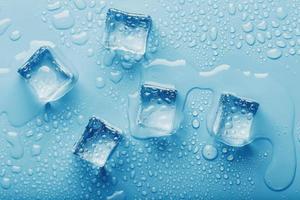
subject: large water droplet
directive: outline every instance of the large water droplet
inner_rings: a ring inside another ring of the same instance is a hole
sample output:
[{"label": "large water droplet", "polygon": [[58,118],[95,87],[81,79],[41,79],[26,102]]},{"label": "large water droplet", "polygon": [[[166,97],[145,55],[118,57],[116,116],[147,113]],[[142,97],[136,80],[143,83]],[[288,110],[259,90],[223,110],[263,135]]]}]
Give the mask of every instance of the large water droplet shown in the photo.
[{"label": "large water droplet", "polygon": [[86,1],[84,0],[73,0],[74,4],[75,5],[77,9],[82,10],[86,8],[87,6]]},{"label": "large water droplet", "polygon": [[218,152],[215,146],[208,144],[210,145],[205,145],[203,149],[202,150],[202,154],[205,159],[209,160],[213,160],[217,157],[218,153]]},{"label": "large water droplet", "polygon": [[10,154],[12,158],[19,159],[23,157],[24,152],[24,148],[18,133],[14,132],[8,132],[5,134],[5,138],[10,145],[11,145]]},{"label": "large water droplet", "polygon": [[278,7],[276,10],[276,14],[278,19],[282,20],[286,18],[288,14],[287,13],[282,7]]},{"label": "large water droplet", "polygon": [[277,59],[281,57],[282,55],[282,54],[281,50],[277,49],[278,48],[274,48],[267,51],[267,57],[271,59]]},{"label": "large water droplet", "polygon": [[58,29],[68,29],[72,27],[73,27],[74,23],[75,23],[74,19],[71,14],[69,10],[65,10],[53,15],[52,18],[52,22],[55,28]]},{"label": "large water droplet", "polygon": [[6,177],[4,177],[3,179],[2,177],[1,183],[1,187],[4,189],[9,189],[11,186],[11,182],[10,178]]},{"label": "large water droplet", "polygon": [[87,33],[88,32],[82,31],[84,32],[81,32],[77,34],[72,35],[72,41],[73,43],[78,45],[82,45],[86,44],[86,43],[89,39],[89,37]]},{"label": "large water droplet", "polygon": [[6,31],[11,24],[11,19],[7,18],[0,20],[0,35],[4,34],[5,31],[6,33]]}]

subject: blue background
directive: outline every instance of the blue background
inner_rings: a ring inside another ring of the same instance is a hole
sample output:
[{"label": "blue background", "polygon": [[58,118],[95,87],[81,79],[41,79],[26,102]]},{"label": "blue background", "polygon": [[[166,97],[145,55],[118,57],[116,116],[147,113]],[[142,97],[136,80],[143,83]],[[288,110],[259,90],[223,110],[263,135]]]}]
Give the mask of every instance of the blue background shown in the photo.
[{"label": "blue background", "polygon": [[[296,167],[295,179],[288,188],[282,191],[274,191],[267,187],[264,181],[265,172],[272,158],[272,146],[269,141],[259,140],[241,149],[226,147],[214,141],[207,132],[205,122],[207,112],[211,104],[211,93],[206,90],[195,89],[189,93],[184,110],[184,122],[181,128],[175,135],[165,139],[135,140],[128,134],[127,97],[139,87],[141,66],[137,65],[131,70],[124,70],[117,63],[107,67],[103,62],[103,43],[104,25],[106,10],[111,7],[151,15],[154,23],[150,38],[150,51],[147,55],[149,59],[161,58],[172,60],[184,59],[198,71],[209,70],[220,64],[229,64],[242,70],[261,73],[267,73],[285,87],[295,103],[295,125],[293,135],[296,155],[299,151],[300,129],[298,116],[300,98],[298,86],[299,79],[300,33],[300,1],[255,0],[235,1],[156,0],[126,1],[86,1],[86,7],[81,9],[75,6],[73,1],[0,0],[0,19],[11,18],[11,24],[0,36],[1,68],[10,69],[8,73],[0,73],[0,110],[1,114],[0,122],[0,149],[0,199],[105,199],[116,191],[123,191],[127,199],[300,199],[300,182],[299,171]],[[17,123],[13,117],[27,119],[30,114],[22,109],[11,115],[7,110],[17,107],[18,95],[8,91],[16,88],[14,75],[18,67],[14,61],[16,55],[28,49],[30,44],[34,40],[50,41],[56,44],[67,59],[71,61],[80,74],[79,82],[70,93],[50,107],[38,110],[38,114],[25,123]],[[72,155],[72,147],[82,133],[89,119],[93,114],[112,122],[125,131],[125,139],[113,154],[105,170],[98,170]],[[5,130],[17,132],[24,152],[23,158],[17,159],[11,158],[11,146],[5,138]],[[59,30],[53,26],[52,15],[68,9],[74,19],[72,27]],[[205,144],[214,144],[218,149],[218,158],[212,161],[205,160],[200,152]],[[71,40],[73,35],[85,31],[88,36],[85,41],[79,44]],[[122,72],[122,79],[116,83],[111,80],[111,72]],[[276,49],[281,53],[279,58],[269,58],[267,52],[271,49]],[[103,77],[105,84],[103,88],[96,88],[96,77]],[[32,145],[40,145],[41,153],[37,156],[32,155]],[[199,129],[195,129],[190,125],[194,117],[201,121]],[[258,28],[260,21],[266,21],[268,29],[264,30]],[[14,42],[13,31],[20,31],[21,37]],[[276,176],[285,177],[286,169],[281,169]],[[214,26],[218,33],[215,39],[211,33]],[[253,23],[253,30],[247,30],[247,22]],[[201,114],[195,117],[191,114],[195,109]],[[259,39],[258,33],[264,34],[265,41]],[[52,4],[57,2],[59,6],[54,10]],[[268,40],[268,34],[273,35]],[[279,45],[281,40],[285,45]]]}]

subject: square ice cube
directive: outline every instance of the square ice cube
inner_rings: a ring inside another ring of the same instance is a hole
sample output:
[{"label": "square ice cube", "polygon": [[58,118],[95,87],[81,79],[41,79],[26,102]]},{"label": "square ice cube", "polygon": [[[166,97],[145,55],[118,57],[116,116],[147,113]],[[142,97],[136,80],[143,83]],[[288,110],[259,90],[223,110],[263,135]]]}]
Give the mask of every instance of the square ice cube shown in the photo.
[{"label": "square ice cube", "polygon": [[87,125],[83,134],[80,139],[75,145],[74,154],[98,167],[103,167],[109,158],[109,157],[121,139],[121,130],[115,128],[104,120],[100,120],[94,117],[89,120],[88,126]]},{"label": "square ice cube", "polygon": [[138,55],[144,55],[146,51],[148,35],[152,25],[152,21],[151,17],[146,15],[140,14],[129,13],[115,9],[108,9],[106,20],[106,26],[105,45],[108,49],[113,50],[119,51],[131,54]]},{"label": "square ice cube", "polygon": [[78,79],[76,73],[66,66],[63,63],[58,57],[51,47],[47,46],[42,46],[30,57],[22,67],[18,69],[18,73],[27,81],[36,94],[40,101],[45,102],[49,102],[57,100],[63,96],[72,89]]},{"label": "square ice cube", "polygon": [[251,131],[252,122],[255,115],[258,109],[259,105],[257,102],[230,94],[222,94],[220,98],[217,112],[213,127],[213,134],[222,142],[226,144],[231,146],[240,147],[250,143],[253,139]]},{"label": "square ice cube", "polygon": [[177,90],[172,86],[163,85],[155,83],[146,83],[142,85],[140,93],[141,97],[141,105],[139,111],[137,122],[139,126],[152,129],[155,131],[157,135],[169,135],[173,131],[175,119],[176,111],[176,104]]}]

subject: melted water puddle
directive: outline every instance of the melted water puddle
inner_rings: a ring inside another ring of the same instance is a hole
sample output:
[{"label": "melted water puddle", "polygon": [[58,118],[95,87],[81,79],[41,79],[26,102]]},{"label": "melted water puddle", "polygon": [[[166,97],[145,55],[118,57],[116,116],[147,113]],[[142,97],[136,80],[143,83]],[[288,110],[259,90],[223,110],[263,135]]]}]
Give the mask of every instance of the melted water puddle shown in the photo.
[{"label": "melted water puddle", "polygon": [[[196,88],[212,90],[214,94],[212,107],[210,112],[207,116],[207,130],[211,133],[212,126],[220,95],[224,92],[231,93],[255,99],[260,105],[260,112],[258,112],[254,119],[252,132],[254,133],[254,139],[265,139],[271,142],[273,149],[273,158],[266,171],[264,179],[267,186],[271,189],[276,191],[286,189],[293,181],[295,175],[296,165],[296,160],[295,149],[293,139],[294,113],[294,104],[285,88],[273,81],[269,75],[265,73],[259,74],[257,73],[245,72],[231,68],[230,65],[224,64],[218,66],[211,71],[205,72],[196,72],[193,68],[188,66],[184,60],[170,61],[161,59],[157,59],[145,66],[142,81],[151,81],[166,84],[173,84],[179,91],[179,102],[180,109],[183,109],[187,95],[192,90]],[[134,123],[135,116],[139,95],[136,93],[129,96],[129,123]],[[282,169],[285,169],[285,176],[277,176]]]},{"label": "melted water puddle", "polygon": [[[143,81],[151,81],[166,84],[173,84],[179,92],[178,99],[178,104],[182,111],[188,93],[194,88],[211,89],[214,93],[213,105],[207,119],[207,128],[210,133],[216,108],[221,93],[225,92],[232,93],[254,99],[260,103],[260,111],[255,117],[253,125],[253,131],[255,135],[255,139],[263,138],[269,140],[273,146],[273,158],[265,174],[265,182],[268,187],[273,190],[284,190],[293,182],[296,166],[295,149],[293,139],[294,111],[294,105],[287,92],[283,87],[271,79],[268,74],[254,74],[233,69],[227,64],[220,65],[211,71],[205,72],[197,72],[183,60],[171,61],[161,59],[157,59],[144,66]],[[43,110],[44,106],[32,98],[32,94],[24,83],[18,76],[15,69],[2,69],[0,75],[0,86],[4,96],[0,100],[0,112],[7,113],[9,121],[14,125],[21,125],[28,121]],[[129,105],[131,105],[137,102],[138,95],[133,95],[130,99]],[[277,176],[278,172],[285,168],[285,176]],[[129,114],[135,113],[134,106],[130,106],[129,109]],[[9,80],[11,84],[6,84]]]}]

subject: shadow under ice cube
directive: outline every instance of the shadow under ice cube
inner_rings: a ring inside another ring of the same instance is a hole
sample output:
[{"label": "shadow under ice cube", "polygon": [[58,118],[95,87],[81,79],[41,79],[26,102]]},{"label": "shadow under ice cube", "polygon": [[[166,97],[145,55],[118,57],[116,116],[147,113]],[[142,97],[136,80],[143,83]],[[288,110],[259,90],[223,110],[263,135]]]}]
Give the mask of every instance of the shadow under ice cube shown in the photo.
[{"label": "shadow under ice cube", "polygon": [[[138,115],[137,120],[138,125],[143,128],[148,129],[148,134],[144,135],[144,138],[151,136],[166,136],[172,133],[175,126],[176,107],[176,103],[177,91],[174,87],[162,85],[154,83],[147,83],[142,85],[140,93],[141,97],[141,104]],[[153,131],[153,134],[149,133]]]},{"label": "shadow under ice cube", "polygon": [[42,46],[30,57],[22,67],[18,69],[18,73],[22,76],[35,92],[40,101],[45,102],[49,102],[57,100],[63,96],[72,89],[76,82],[78,77],[76,73],[69,68],[58,58],[56,54],[51,47],[46,46]]},{"label": "shadow under ice cube", "polygon": [[89,121],[88,125],[87,125],[83,134],[80,139],[75,145],[74,154],[98,167],[103,167],[109,158],[109,157],[121,139],[121,130],[115,128],[106,122],[93,117]]},{"label": "shadow under ice cube", "polygon": [[140,55],[140,56],[144,55],[146,51],[148,35],[152,25],[152,20],[150,16],[139,14],[129,13],[115,9],[109,9],[107,13],[106,23],[106,27],[105,46],[109,49],[127,53],[135,55]]},{"label": "shadow under ice cube", "polygon": [[220,98],[217,112],[213,127],[213,133],[217,139],[226,144],[232,146],[236,147],[240,147],[250,143],[253,139],[253,136],[251,130],[253,119],[258,109],[259,105],[257,102],[230,94],[222,94]]}]

